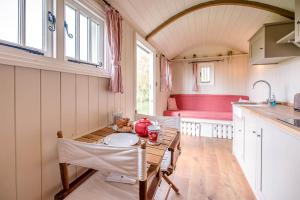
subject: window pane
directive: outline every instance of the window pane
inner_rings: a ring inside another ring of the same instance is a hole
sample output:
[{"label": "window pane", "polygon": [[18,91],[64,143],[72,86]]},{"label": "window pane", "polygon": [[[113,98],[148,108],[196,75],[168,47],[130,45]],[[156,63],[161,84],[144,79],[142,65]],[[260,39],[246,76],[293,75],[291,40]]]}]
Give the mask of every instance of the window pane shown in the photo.
[{"label": "window pane", "polygon": [[201,70],[201,82],[206,83],[210,82],[210,67],[202,67]]},{"label": "window pane", "polygon": [[82,60],[87,61],[88,55],[87,57],[88,51],[88,21],[87,17],[84,16],[80,14],[80,60]]},{"label": "window pane", "polygon": [[4,0],[0,0],[0,28],[0,38],[1,40],[5,40],[11,42],[18,43],[18,0],[8,0],[10,1]]},{"label": "window pane", "polygon": [[26,44],[24,45],[40,49],[44,48],[43,47],[43,1],[41,0],[26,0],[26,12],[25,10],[26,16]]},{"label": "window pane", "polygon": [[67,57],[75,58],[75,21],[76,15],[75,10],[69,7],[70,6],[65,6],[65,20],[68,25],[68,33],[73,35],[73,38],[70,38],[67,34],[66,28],[65,31],[65,52]]},{"label": "window pane", "polygon": [[99,28],[97,24],[92,21],[91,24],[91,51],[92,51],[91,53],[92,63],[98,64],[99,60],[99,44],[100,46],[99,41]]}]

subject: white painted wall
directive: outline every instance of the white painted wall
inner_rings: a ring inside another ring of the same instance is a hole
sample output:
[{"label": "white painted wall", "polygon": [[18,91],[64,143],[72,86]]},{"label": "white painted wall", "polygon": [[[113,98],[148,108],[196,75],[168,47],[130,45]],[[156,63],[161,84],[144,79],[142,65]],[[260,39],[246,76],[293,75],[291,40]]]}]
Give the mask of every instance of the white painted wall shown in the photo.
[{"label": "white painted wall", "polygon": [[255,87],[255,89],[252,89],[253,82],[257,80],[262,79],[269,81],[272,87],[272,90],[275,95],[277,100],[284,101],[291,103],[293,103],[294,94],[300,92],[300,66],[299,68],[300,62],[300,58],[293,58],[295,59],[290,59],[283,62],[279,64],[273,65],[268,65],[250,66],[249,68],[248,89],[248,93],[251,100],[256,101],[262,101],[266,99],[268,95],[268,90],[266,85],[260,84]]},{"label": "white painted wall", "polygon": [[[103,127],[109,124],[113,112],[121,111],[126,116],[133,118],[135,105],[134,99],[135,49],[135,30],[125,21],[123,25],[122,63],[122,69],[124,89],[124,94],[114,94],[107,91],[108,79],[78,74],[28,68],[28,67],[5,65],[0,63],[0,159],[1,166],[0,175],[0,199],[12,200],[17,199],[35,200],[46,199],[52,199],[61,187],[56,146],[56,132],[61,129],[65,136],[77,135]],[[82,173],[83,169],[72,167],[70,176],[74,178]]]},{"label": "white painted wall", "polygon": [[192,71],[192,65],[186,62],[172,63],[173,71],[173,89],[172,94],[197,94],[195,93],[203,94],[228,94],[243,95],[247,94],[247,86],[248,60],[248,56],[241,56],[237,57],[233,57],[229,64],[227,61],[223,62],[216,62],[214,67],[215,75],[215,85],[200,85],[200,91],[196,92],[192,91],[193,86]]}]

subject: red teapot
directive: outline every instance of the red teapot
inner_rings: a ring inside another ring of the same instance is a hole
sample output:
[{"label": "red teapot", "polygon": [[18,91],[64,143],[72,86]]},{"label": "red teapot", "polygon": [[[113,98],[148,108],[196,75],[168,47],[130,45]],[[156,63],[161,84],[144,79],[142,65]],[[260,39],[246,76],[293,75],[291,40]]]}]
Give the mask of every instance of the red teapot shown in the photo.
[{"label": "red teapot", "polygon": [[147,118],[143,118],[139,120],[135,123],[135,131],[139,136],[143,137],[147,137],[148,135],[148,126],[152,125],[151,120],[150,122]]}]

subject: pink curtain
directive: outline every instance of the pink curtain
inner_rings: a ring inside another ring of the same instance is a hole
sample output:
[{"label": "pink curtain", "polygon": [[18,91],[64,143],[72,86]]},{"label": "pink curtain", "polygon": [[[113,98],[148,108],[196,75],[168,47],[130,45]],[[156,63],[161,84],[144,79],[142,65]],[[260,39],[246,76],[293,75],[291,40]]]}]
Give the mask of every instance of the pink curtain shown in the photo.
[{"label": "pink curtain", "polygon": [[197,63],[193,63],[192,65],[193,75],[193,91],[197,92],[199,91],[198,78],[198,68]]},{"label": "pink curtain", "polygon": [[171,65],[169,61],[168,62],[168,70],[169,68],[168,72],[169,70],[168,81],[168,90],[171,91],[172,89],[172,85],[173,87],[172,82],[172,77],[173,73]]},{"label": "pink curtain", "polygon": [[123,93],[122,75],[121,70],[121,46],[122,22],[122,18],[118,11],[109,6],[106,6],[106,17],[107,29],[108,41],[110,49],[110,53],[112,62],[111,71],[111,78],[109,84],[109,91],[111,91],[115,93]]},{"label": "pink curtain", "polygon": [[160,85],[160,90],[163,92],[167,91],[171,91],[172,87],[172,72],[169,61],[168,60],[165,56],[161,56],[160,59],[160,80],[161,78]]}]

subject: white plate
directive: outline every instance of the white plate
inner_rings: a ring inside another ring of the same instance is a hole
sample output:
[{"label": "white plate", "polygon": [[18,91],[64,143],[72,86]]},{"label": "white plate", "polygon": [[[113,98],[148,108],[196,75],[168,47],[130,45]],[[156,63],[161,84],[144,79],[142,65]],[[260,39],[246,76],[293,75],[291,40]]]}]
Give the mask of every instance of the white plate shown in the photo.
[{"label": "white plate", "polygon": [[137,135],[128,133],[114,133],[116,134],[112,134],[105,137],[103,141],[104,143],[105,144],[113,146],[122,147],[129,147],[134,145],[138,143],[139,141],[139,137]]}]

